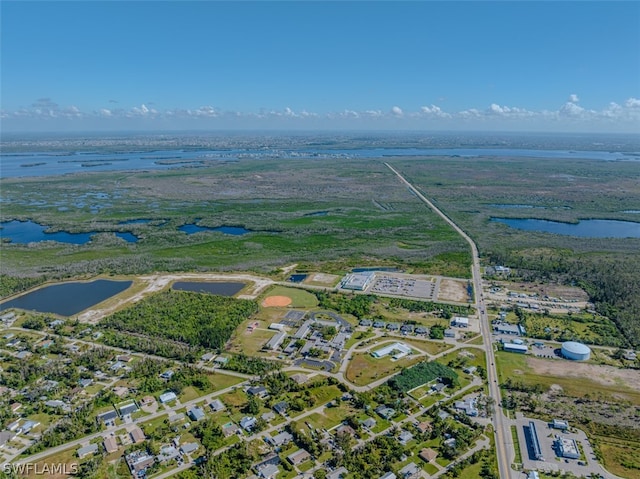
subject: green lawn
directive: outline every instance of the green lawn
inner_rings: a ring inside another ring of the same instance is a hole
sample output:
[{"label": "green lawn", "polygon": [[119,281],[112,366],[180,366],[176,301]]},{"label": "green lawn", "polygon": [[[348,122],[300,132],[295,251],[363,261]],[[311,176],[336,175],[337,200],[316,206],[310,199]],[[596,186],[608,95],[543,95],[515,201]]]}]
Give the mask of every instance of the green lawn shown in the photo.
[{"label": "green lawn", "polygon": [[304,420],[311,423],[314,427],[328,430],[338,425],[348,416],[356,412],[352,407],[346,404],[341,404],[339,407],[325,408],[322,414],[317,413],[313,414]]},{"label": "green lawn", "polygon": [[453,345],[439,341],[421,340],[413,338],[403,338],[399,341],[404,342],[421,350],[431,355],[435,355],[443,352],[449,349],[453,348]]},{"label": "green lawn", "polygon": [[514,446],[515,450],[515,462],[519,464],[522,464],[522,456],[521,452],[520,445],[517,434],[517,427],[515,426],[511,426],[511,433]]},{"label": "green lawn", "polygon": [[403,358],[397,361],[392,361],[391,357],[377,358],[372,357],[370,353],[358,353],[354,355],[349,363],[346,373],[346,378],[350,381],[359,386],[366,385],[374,381],[400,371],[402,369],[424,360],[424,357],[417,357],[411,356]]},{"label": "green lawn", "polygon": [[231,341],[231,345],[228,350],[229,352],[244,353],[249,355],[271,357],[272,352],[262,351],[263,346],[278,332],[274,330],[256,329],[249,333],[246,328],[238,327]]},{"label": "green lawn", "polygon": [[[428,474],[433,475],[437,473],[438,472],[438,468],[434,465],[429,463],[430,464],[426,464],[423,468]],[[476,476],[472,478],[475,479],[480,476]]]},{"label": "green lawn", "polygon": [[463,469],[458,477],[461,479],[477,479],[482,476],[480,476],[480,472],[482,467],[482,463],[478,462],[467,467]]}]

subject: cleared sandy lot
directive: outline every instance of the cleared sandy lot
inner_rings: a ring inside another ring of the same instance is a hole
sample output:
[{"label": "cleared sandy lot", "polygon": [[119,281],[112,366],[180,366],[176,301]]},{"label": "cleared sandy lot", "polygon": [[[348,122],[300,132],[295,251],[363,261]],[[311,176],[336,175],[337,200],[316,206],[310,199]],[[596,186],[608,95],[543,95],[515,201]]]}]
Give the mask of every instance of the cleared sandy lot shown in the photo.
[{"label": "cleared sandy lot", "polygon": [[468,297],[467,290],[467,286],[466,282],[458,280],[442,278],[440,281],[437,300],[459,302],[467,302]]},{"label": "cleared sandy lot", "polygon": [[597,365],[566,360],[558,361],[552,361],[530,357],[526,361],[536,374],[542,375],[586,378],[607,386],[625,386],[636,391],[640,391],[640,376],[637,370],[627,369],[621,369],[605,365]]}]

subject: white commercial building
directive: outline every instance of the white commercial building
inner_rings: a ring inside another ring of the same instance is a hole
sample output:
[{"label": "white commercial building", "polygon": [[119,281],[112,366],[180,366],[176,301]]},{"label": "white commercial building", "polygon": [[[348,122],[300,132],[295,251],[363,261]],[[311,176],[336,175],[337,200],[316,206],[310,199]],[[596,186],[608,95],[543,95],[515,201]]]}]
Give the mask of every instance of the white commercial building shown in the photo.
[{"label": "white commercial building", "polygon": [[399,342],[397,342],[386,346],[373,352],[372,356],[376,358],[381,358],[386,356],[390,354],[395,351],[398,351],[398,353],[394,355],[394,359],[399,359],[411,353],[412,349],[408,346]]}]

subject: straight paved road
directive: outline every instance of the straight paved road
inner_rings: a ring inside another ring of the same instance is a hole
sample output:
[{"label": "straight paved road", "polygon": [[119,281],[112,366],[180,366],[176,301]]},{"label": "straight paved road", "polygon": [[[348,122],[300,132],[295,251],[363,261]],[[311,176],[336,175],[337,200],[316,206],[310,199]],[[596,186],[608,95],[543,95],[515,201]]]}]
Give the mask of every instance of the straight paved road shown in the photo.
[{"label": "straight paved road", "polygon": [[476,306],[480,319],[481,333],[483,337],[487,360],[487,369],[489,385],[489,394],[496,402],[496,411],[494,415],[494,424],[496,439],[496,450],[498,461],[499,474],[502,479],[514,479],[510,465],[515,455],[510,428],[504,417],[500,407],[501,397],[497,381],[497,373],[491,336],[482,290],[482,281],[478,251],[475,242],[457,225],[410,183],[395,169],[389,163],[384,164],[423,202],[446,222],[467,241],[471,248],[473,261],[472,266],[472,274]]}]

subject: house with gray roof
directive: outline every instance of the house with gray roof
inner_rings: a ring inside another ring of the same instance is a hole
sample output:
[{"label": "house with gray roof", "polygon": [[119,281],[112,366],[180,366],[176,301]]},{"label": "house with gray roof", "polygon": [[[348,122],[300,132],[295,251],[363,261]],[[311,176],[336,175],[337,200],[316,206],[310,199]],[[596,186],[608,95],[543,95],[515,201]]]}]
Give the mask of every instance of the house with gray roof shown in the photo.
[{"label": "house with gray roof", "polygon": [[89,445],[82,447],[77,450],[77,454],[78,458],[83,458],[91,454],[95,454],[98,450],[99,449],[98,444],[89,444]]},{"label": "house with gray roof", "polygon": [[287,444],[293,440],[293,436],[287,431],[284,431],[274,436],[267,438],[268,442],[272,444],[275,447],[280,447]]},{"label": "house with gray roof", "polygon": [[404,479],[412,479],[418,477],[421,471],[421,469],[415,462],[411,462],[398,471],[399,475]]},{"label": "house with gray roof", "polygon": [[190,454],[195,451],[199,448],[198,444],[194,442],[190,442],[192,443],[187,443],[183,444],[180,448],[180,451],[184,454]]},{"label": "house with gray roof", "polygon": [[193,421],[199,421],[204,419],[205,418],[205,414],[203,410],[199,407],[194,407],[187,412],[188,417]]},{"label": "house with gray roof", "polygon": [[209,405],[209,406],[213,412],[218,412],[226,409],[226,408],[223,402],[219,399],[213,399]]}]

